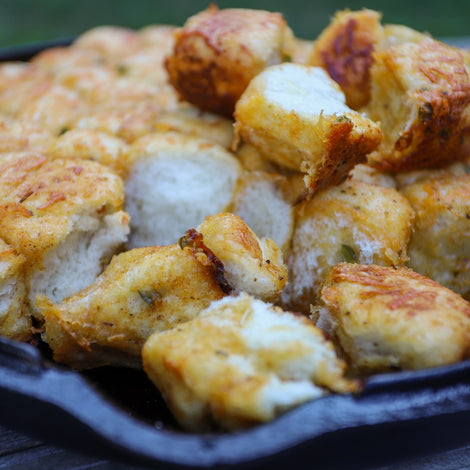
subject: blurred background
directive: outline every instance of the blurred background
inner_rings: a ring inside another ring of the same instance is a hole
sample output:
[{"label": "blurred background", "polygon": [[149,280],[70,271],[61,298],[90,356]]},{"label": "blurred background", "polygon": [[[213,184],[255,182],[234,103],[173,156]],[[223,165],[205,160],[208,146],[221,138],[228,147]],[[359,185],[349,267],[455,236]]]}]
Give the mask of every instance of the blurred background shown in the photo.
[{"label": "blurred background", "polygon": [[[181,25],[187,17],[208,6],[208,0],[68,0],[0,0],[0,47],[62,37],[74,36],[94,26],[108,24],[125,26],[136,29],[149,24],[162,23]],[[421,31],[426,31],[439,38],[461,36],[470,36],[470,0],[464,0],[368,0],[253,0],[249,1],[219,0],[217,4],[221,7],[238,7],[263,9],[282,12],[297,36],[309,39],[315,38],[328,23],[335,11],[346,8],[354,10],[364,7],[382,11],[384,23],[402,23]]]}]

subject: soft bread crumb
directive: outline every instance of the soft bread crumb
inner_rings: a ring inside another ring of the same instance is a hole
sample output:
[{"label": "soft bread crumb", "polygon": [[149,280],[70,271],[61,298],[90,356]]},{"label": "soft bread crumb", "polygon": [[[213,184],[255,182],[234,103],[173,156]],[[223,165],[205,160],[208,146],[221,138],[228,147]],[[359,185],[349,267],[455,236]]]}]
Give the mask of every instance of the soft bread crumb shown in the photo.
[{"label": "soft bread crumb", "polygon": [[174,132],[149,134],[133,144],[128,159],[128,175],[126,179],[126,201],[125,206],[131,217],[131,233],[129,241],[129,248],[156,245],[165,245],[176,243],[188,228],[195,227],[207,216],[226,210],[231,202],[237,181],[241,173],[241,166],[235,157],[222,147],[205,139]]},{"label": "soft bread crumb", "polygon": [[329,391],[346,392],[354,390],[358,384],[344,379],[344,364],[336,356],[333,346],[307,318],[289,313],[242,293],[238,298],[230,296],[214,303],[193,320],[173,330],[152,335],[146,343],[143,350],[144,369],[160,390],[181,425],[188,430],[203,431],[215,426],[227,429],[238,429],[269,420],[295,405],[321,396]]},{"label": "soft bread crumb", "polygon": [[346,106],[344,96],[339,87],[322,68],[287,63],[281,65],[269,67],[254,78],[237,103],[235,111],[235,131],[240,139],[252,145],[261,153],[263,157],[287,168],[303,172],[305,176],[305,184],[313,192],[328,186],[338,184],[346,178],[350,170],[357,164],[366,161],[366,155],[378,146],[382,138],[380,127],[369,119]]}]

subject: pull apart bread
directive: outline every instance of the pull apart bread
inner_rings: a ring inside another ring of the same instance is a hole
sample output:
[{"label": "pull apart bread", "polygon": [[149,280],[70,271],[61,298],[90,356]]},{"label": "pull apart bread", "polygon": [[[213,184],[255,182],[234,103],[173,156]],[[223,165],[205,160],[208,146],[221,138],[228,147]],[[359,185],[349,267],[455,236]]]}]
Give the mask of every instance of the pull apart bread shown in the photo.
[{"label": "pull apart bread", "polygon": [[338,85],[320,67],[311,67],[299,64],[287,63],[269,67],[254,78],[236,104],[234,116],[236,120],[235,132],[242,140],[254,146],[265,158],[289,169],[299,171],[305,174],[305,184],[313,192],[325,187],[341,183],[355,165],[366,161],[366,155],[376,149],[382,140],[382,134],[378,125],[366,117],[348,107],[345,103],[345,97]]},{"label": "pull apart bread", "polygon": [[143,351],[144,369],[161,391],[175,416],[185,429],[196,431],[205,431],[216,428],[234,430],[270,420],[287,409],[304,402],[323,395],[329,391],[349,392],[357,389],[357,383],[344,378],[345,364],[337,356],[331,343],[325,339],[324,334],[305,317],[288,312],[245,294],[235,297],[229,296],[212,304],[192,320],[168,331],[154,333],[145,344]]},{"label": "pull apart bread", "polygon": [[39,154],[13,154],[0,154],[0,237],[25,259],[24,267],[27,296],[27,312],[41,318],[35,304],[37,294],[45,294],[58,302],[93,282],[104,266],[125,241],[129,230],[127,214],[122,211],[124,192],[122,180],[107,168],[95,162],[78,159],[62,159],[50,160]]},{"label": "pull apart bread", "polygon": [[281,296],[283,305],[290,309],[309,314],[310,304],[315,303],[318,291],[328,272],[335,264],[346,261],[387,266],[403,264],[407,259],[406,251],[411,232],[414,213],[407,199],[394,188],[381,186],[351,178],[339,185],[320,191],[309,200],[304,201],[295,207],[295,223],[291,247],[287,255],[287,263],[289,270],[289,282]]},{"label": "pull apart bread", "polygon": [[360,389],[361,379],[371,373],[438,366],[470,357],[470,322],[468,260],[468,228],[470,54],[405,26],[381,24],[381,14],[368,10],[338,12],[316,40],[298,39],[278,12],[210,7],[188,19],[183,27],[156,25],[136,31],[118,27],[97,27],[83,34],[70,46],[43,51],[28,63],[0,64],[0,334],[22,341],[45,341],[57,362],[79,369],[110,365],[143,367],[163,395],[182,427],[190,430],[239,429],[269,420],[291,407],[329,392],[349,393]]},{"label": "pull apart bread", "polygon": [[195,317],[214,300],[218,300],[227,294],[245,291],[262,299],[276,299],[285,285],[287,271],[280,258],[277,246],[269,240],[260,240],[240,218],[232,214],[221,214],[207,219],[197,230],[191,229],[182,237],[178,244],[138,248],[123,253],[114,257],[110,264],[92,285],[58,304],[44,296],[38,300],[38,306],[45,319],[45,339],[54,351],[54,359],[77,368],[94,367],[105,364],[139,366],[141,362],[141,348],[151,333],[170,329]]},{"label": "pull apart bread", "polygon": [[212,5],[208,9],[189,18],[183,28],[176,30],[174,50],[167,58],[166,65],[170,81],[183,99],[204,110],[231,117],[237,101],[251,80],[266,67],[283,62],[291,53],[293,42],[293,34],[281,14],[260,10],[238,9],[219,9]]},{"label": "pull apart bread", "polygon": [[420,369],[454,363],[470,356],[470,304],[457,294],[430,279],[403,267],[388,267],[343,263],[335,266],[328,275],[320,293],[320,302],[313,314],[317,325],[336,339],[345,355],[356,370],[364,374],[403,369]]},{"label": "pull apart bread", "polygon": [[470,298],[470,215],[470,175],[455,166],[450,169],[427,172],[419,178],[400,187],[400,192],[408,199],[416,214],[408,250],[409,259],[406,264],[416,271],[437,281],[444,286],[460,294],[466,298]]},{"label": "pull apart bread", "polygon": [[150,133],[134,142],[126,156],[125,165],[127,172],[125,187],[127,196],[125,206],[131,217],[132,230],[129,242],[129,248],[153,245],[162,245],[174,243],[189,227],[197,226],[207,215],[214,214],[227,210],[234,194],[236,184],[242,172],[242,167],[236,158],[224,148],[208,140],[176,132]]},{"label": "pull apart bread", "polygon": [[323,67],[340,86],[346,96],[346,102],[353,108],[366,113],[375,122],[379,122],[384,137],[379,147],[368,156],[368,162],[385,171],[398,172],[442,166],[455,160],[464,159],[468,154],[470,83],[466,62],[467,53],[440,42],[427,35],[401,25],[381,25],[379,13],[369,10],[339,12],[316,40],[308,64]]}]

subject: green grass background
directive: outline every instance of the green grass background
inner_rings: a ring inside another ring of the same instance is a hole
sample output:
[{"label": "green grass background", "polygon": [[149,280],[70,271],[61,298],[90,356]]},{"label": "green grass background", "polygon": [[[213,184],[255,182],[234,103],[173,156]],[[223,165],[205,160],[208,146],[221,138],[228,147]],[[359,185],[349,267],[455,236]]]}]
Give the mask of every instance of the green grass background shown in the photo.
[{"label": "green grass background", "polygon": [[[206,0],[113,0],[0,0],[0,47],[66,36],[74,36],[96,25],[110,24],[138,28],[150,24],[165,23],[181,25],[187,17],[208,6],[210,2]],[[366,7],[381,11],[384,23],[402,23],[422,31],[426,31],[437,37],[460,36],[470,36],[470,0],[415,1],[411,0],[329,0],[325,1],[311,0],[260,0],[242,1],[218,0],[217,4],[221,7],[239,7],[264,9],[282,12],[297,36],[312,39],[326,26],[335,11],[346,8],[355,9]]]}]

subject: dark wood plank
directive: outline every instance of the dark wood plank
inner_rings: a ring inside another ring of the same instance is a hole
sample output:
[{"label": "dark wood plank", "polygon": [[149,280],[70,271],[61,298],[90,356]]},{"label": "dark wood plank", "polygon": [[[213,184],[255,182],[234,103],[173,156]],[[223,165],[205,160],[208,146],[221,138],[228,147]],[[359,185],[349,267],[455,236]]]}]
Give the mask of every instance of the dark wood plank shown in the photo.
[{"label": "dark wood plank", "polygon": [[96,458],[89,456],[46,445],[39,444],[38,446],[10,453],[0,457],[0,469],[17,470],[29,469],[40,470],[49,470],[53,469],[62,470],[84,470],[88,469],[99,470],[143,470],[141,468],[122,463]]},{"label": "dark wood plank", "polygon": [[99,470],[139,470],[139,467],[117,462],[113,462],[87,455],[83,455],[56,447],[44,444],[40,441],[0,426],[0,469],[17,470],[27,469],[44,470],[56,469],[65,470],[84,470],[88,469]]},{"label": "dark wood plank", "polygon": [[2,427],[0,427],[0,457],[16,452],[33,448],[41,445],[41,442],[28,437],[24,435],[10,430]]}]

